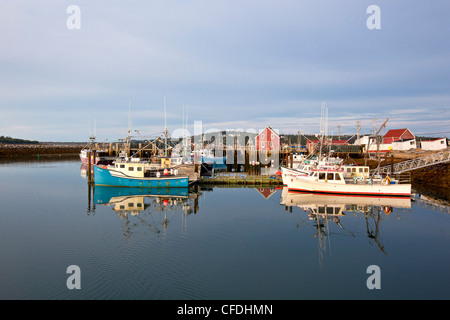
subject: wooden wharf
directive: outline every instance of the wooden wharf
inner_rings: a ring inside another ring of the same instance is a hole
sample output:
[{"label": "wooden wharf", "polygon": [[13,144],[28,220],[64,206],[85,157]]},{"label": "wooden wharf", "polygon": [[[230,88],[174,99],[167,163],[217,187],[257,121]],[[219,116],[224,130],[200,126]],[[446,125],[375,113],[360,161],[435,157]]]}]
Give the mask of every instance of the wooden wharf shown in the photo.
[{"label": "wooden wharf", "polygon": [[254,175],[248,174],[244,172],[225,172],[216,174],[210,177],[206,176],[204,177],[200,177],[197,182],[201,185],[234,185],[257,186],[283,186],[281,176],[277,175]]}]

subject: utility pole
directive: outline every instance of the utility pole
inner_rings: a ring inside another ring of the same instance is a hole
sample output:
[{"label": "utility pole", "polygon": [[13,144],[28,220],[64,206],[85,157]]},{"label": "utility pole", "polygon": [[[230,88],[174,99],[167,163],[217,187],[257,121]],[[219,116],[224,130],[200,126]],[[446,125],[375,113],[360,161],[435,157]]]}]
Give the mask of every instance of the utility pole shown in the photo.
[{"label": "utility pole", "polygon": [[360,121],[357,121],[357,143],[360,144]]}]

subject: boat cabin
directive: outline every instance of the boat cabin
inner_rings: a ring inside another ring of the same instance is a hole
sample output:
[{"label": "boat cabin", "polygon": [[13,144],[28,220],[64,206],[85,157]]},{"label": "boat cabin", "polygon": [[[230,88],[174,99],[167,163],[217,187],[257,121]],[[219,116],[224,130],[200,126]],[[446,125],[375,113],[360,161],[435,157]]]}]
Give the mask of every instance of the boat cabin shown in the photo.
[{"label": "boat cabin", "polygon": [[178,170],[174,169],[169,169],[162,167],[158,168],[163,170],[151,170],[151,167],[146,166],[146,164],[141,162],[116,162],[114,165],[114,170],[119,172],[129,177],[137,178],[152,177],[172,176],[178,174]]},{"label": "boat cabin", "polygon": [[369,178],[370,176],[370,171],[368,166],[344,166],[343,168],[345,175],[346,178],[352,178],[356,177],[361,178]]},{"label": "boat cabin", "polygon": [[128,176],[139,178],[143,178],[145,172],[143,163],[125,162],[119,162],[114,164],[114,169],[123,173]]},{"label": "boat cabin", "polygon": [[[177,162],[177,159],[177,158],[172,159],[171,157],[167,157],[161,156],[159,157],[153,157],[151,161],[152,164],[155,165],[159,166],[162,168],[169,168],[173,166],[175,164],[172,162]],[[179,163],[175,163],[177,164]]]},{"label": "boat cabin", "polygon": [[334,183],[345,184],[344,176],[342,171],[334,171],[336,172],[328,171],[313,171],[308,175],[310,179],[320,182],[330,182]]}]

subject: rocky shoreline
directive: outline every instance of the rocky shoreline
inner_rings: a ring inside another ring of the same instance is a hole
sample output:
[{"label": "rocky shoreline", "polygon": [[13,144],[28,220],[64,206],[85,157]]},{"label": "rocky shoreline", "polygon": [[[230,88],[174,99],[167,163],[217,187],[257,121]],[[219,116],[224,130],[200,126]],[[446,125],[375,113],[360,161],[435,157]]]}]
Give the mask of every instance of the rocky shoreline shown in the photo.
[{"label": "rocky shoreline", "polygon": [[0,144],[0,157],[33,157],[51,155],[78,155],[80,151],[84,146],[83,144]]}]

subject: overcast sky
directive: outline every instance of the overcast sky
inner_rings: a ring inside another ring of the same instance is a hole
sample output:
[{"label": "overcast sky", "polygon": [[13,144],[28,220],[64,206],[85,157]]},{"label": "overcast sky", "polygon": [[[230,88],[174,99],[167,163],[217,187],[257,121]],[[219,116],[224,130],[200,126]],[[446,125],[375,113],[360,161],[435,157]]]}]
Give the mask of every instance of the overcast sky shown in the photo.
[{"label": "overcast sky", "polygon": [[[339,125],[342,134],[356,134],[356,122],[360,121],[362,134],[373,132],[374,120],[379,127],[388,117],[387,129],[408,128],[417,135],[450,136],[450,0],[397,0],[393,1],[335,0],[246,0],[156,1],[0,0],[0,135],[43,141],[87,141],[89,134],[95,131],[98,141],[114,141],[125,136],[128,124],[128,107],[131,98],[132,130],[138,130],[142,136],[161,135],[164,129],[164,96],[166,100],[167,124],[170,133],[183,125],[183,110],[187,111],[190,132],[194,121],[202,121],[204,129],[237,129],[260,131],[268,124],[282,133],[315,133],[319,131],[322,101],[328,108],[328,132],[337,134]],[[371,4],[380,7],[379,29],[369,29],[366,21],[374,17],[366,10]],[[79,17],[67,12],[69,5],[77,5],[81,11]],[[80,21],[79,29],[68,29],[68,24]]]}]

